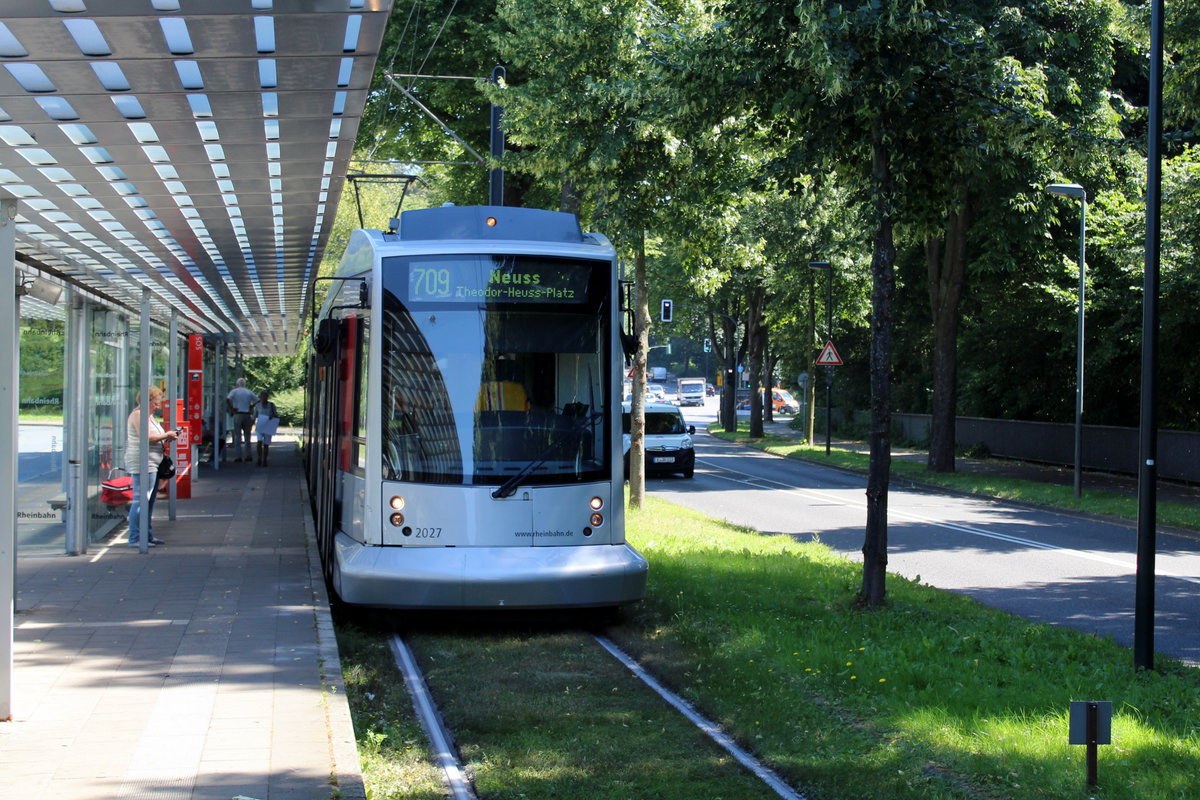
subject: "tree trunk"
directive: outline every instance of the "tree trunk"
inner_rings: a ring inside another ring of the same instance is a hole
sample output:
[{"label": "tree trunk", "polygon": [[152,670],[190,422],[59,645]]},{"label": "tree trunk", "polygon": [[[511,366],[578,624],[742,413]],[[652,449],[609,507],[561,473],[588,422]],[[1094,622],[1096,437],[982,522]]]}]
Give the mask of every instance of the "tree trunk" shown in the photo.
[{"label": "tree trunk", "polygon": [[748,346],[748,374],[751,380],[749,433],[752,438],[762,438],[764,433],[763,422],[763,396],[756,384],[761,381],[764,361],[762,329],[766,299],[766,288],[760,283],[750,292],[747,311],[745,340]]},{"label": "tree trunk", "polygon": [[639,231],[634,259],[635,269],[634,297],[637,344],[633,373],[631,407],[631,444],[629,456],[630,507],[641,508],[645,493],[645,444],[644,440],[645,418],[644,400],[645,396],[650,318],[648,303],[648,290],[644,244],[644,231]]},{"label": "tree trunk", "polygon": [[935,472],[954,472],[957,385],[956,380],[957,368],[956,345],[960,318],[959,307],[965,279],[966,237],[970,221],[966,189],[959,187],[960,201],[957,212],[947,219],[944,240],[930,239],[925,245],[930,299],[933,324],[933,389],[930,430],[930,441],[927,468]]},{"label": "tree trunk", "polygon": [[[738,351],[736,344],[736,323],[730,315],[721,312],[722,346],[717,350],[722,362],[722,376],[720,414],[721,423],[726,432],[736,432],[737,426],[736,407],[736,371]],[[728,311],[728,302],[724,307]]]},{"label": "tree trunk", "polygon": [[559,210],[563,212],[579,215],[581,209],[581,205],[577,186],[571,179],[565,179],[562,185],[560,195],[560,206]]},{"label": "tree trunk", "polygon": [[774,422],[774,409],[771,392],[775,383],[774,378],[778,357],[773,351],[771,347],[770,329],[768,325],[763,325],[761,330],[763,358],[763,371],[762,384],[764,388],[764,422]]},{"label": "tree trunk", "polygon": [[816,337],[815,318],[815,292],[814,281],[811,268],[808,272],[808,350],[809,354],[808,367],[808,381],[806,390],[806,413],[805,428],[806,440],[809,445],[813,444],[814,434],[817,365],[816,360],[819,354],[818,341]]},{"label": "tree trunk", "polygon": [[888,488],[890,473],[890,378],[895,280],[894,273],[895,251],[892,220],[894,193],[890,171],[889,152],[882,126],[877,120],[873,133],[873,179],[876,196],[876,216],[878,227],[875,237],[872,261],[873,290],[872,303],[870,370],[871,401],[870,456],[867,492],[867,518],[863,552],[864,557],[862,585],[858,600],[864,607],[882,606],[886,593]]}]

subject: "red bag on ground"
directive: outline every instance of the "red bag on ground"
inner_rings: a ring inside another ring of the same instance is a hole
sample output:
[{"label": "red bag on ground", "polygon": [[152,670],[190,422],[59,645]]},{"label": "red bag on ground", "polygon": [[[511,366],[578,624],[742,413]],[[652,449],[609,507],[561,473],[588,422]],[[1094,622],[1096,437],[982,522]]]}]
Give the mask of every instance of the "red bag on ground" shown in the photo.
[{"label": "red bag on ground", "polygon": [[101,489],[100,498],[103,503],[110,505],[119,505],[131,503],[133,499],[133,480],[131,476],[121,476],[113,477],[114,470],[110,472],[109,478],[101,483]]}]

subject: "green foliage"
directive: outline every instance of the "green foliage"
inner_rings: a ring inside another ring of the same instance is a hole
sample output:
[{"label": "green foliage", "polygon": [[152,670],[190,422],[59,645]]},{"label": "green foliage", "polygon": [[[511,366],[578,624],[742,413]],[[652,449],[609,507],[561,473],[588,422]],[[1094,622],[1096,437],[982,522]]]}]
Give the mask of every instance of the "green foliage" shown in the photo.
[{"label": "green foliage", "polygon": [[302,386],[282,391],[273,396],[272,400],[275,404],[280,418],[281,425],[292,427],[302,425],[304,417],[305,390]]},{"label": "green foliage", "polygon": [[20,387],[19,404],[20,414],[24,417],[46,417],[61,418],[63,411],[63,399],[65,367],[65,330],[62,321],[48,319],[22,318],[20,328],[19,354],[20,358]]},{"label": "green foliage", "polygon": [[[820,333],[809,329],[807,260],[834,261],[837,344],[848,362],[838,377],[837,404],[862,408],[868,401],[868,267],[873,244],[872,136],[888,148],[899,192],[886,204],[897,220],[895,343],[891,385],[896,408],[927,411],[932,381],[930,285],[924,247],[945,237],[947,216],[965,208],[971,215],[959,330],[958,411],[963,414],[1060,420],[1070,416],[1073,394],[1076,203],[1044,194],[1049,181],[1075,181],[1087,187],[1089,203],[1087,386],[1088,421],[1130,425],[1137,415],[1141,271],[1144,108],[1146,9],[1112,0],[1056,0],[999,4],[946,0],[908,0],[902,3],[627,1],[599,5],[581,0],[461,0],[449,18],[434,0],[419,0],[394,10],[379,70],[485,77],[499,61],[509,68],[505,85],[407,78],[403,83],[478,150],[485,149],[488,101],[504,104],[511,146],[504,159],[513,201],[548,207],[578,204],[586,228],[605,231],[626,254],[642,229],[648,235],[650,299],[672,296],[682,317],[670,330],[656,330],[656,345],[673,336],[682,371],[700,369],[699,342],[711,334],[719,351],[743,349],[740,332],[725,343],[717,314],[731,314],[744,327],[749,285],[766,281],[766,316],[780,373],[791,378],[806,369]],[[1161,421],[1165,426],[1197,428],[1200,365],[1195,347],[1196,249],[1194,155],[1175,138],[1169,142],[1164,188]],[[390,84],[379,83],[364,117],[359,154],[371,158],[463,160],[466,152]],[[1167,70],[1175,124],[1186,131],[1195,112],[1192,31],[1200,3],[1187,0],[1168,16],[1178,56]],[[485,173],[479,166],[427,166],[413,203],[482,201]],[[399,190],[393,193],[368,215],[383,218]],[[824,294],[817,293],[816,313],[824,317]]]},{"label": "green foliage", "polygon": [[285,391],[301,387],[304,382],[306,361],[308,357],[307,348],[302,348],[301,351],[291,356],[265,357],[248,357],[243,359],[242,366],[247,383],[247,387],[256,393],[265,390],[270,392],[273,398]]}]

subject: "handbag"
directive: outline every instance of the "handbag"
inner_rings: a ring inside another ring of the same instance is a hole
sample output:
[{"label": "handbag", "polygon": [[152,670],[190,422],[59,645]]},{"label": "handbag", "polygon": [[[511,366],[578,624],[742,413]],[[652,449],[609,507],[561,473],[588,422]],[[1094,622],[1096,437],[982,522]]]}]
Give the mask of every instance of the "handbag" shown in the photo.
[{"label": "handbag", "polygon": [[131,503],[133,499],[133,478],[127,475],[114,477],[116,469],[110,470],[108,479],[101,482],[100,500],[104,503],[110,505],[119,505]]},{"label": "handbag", "polygon": [[164,455],[158,467],[157,474],[157,480],[163,480],[173,478],[176,473],[172,459],[168,456]]}]

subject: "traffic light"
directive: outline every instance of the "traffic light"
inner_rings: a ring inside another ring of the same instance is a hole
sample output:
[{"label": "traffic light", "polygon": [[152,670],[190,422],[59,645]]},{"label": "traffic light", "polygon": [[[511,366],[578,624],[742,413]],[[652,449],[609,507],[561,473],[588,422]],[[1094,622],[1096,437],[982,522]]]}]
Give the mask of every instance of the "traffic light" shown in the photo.
[{"label": "traffic light", "polygon": [[703,352],[708,353],[712,351],[712,343],[710,338],[705,338],[703,344]]},{"label": "traffic light", "polygon": [[666,322],[671,322],[673,318],[673,302],[669,299],[663,299],[661,305],[661,321]]}]

